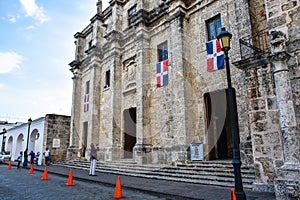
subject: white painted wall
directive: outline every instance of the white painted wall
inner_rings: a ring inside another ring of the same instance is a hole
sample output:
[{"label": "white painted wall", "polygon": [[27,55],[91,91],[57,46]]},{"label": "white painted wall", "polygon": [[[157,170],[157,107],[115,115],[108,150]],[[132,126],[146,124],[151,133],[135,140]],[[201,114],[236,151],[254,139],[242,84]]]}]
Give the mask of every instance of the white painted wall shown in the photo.
[{"label": "white painted wall", "polygon": [[[8,129],[6,134],[6,138],[5,151],[10,151],[12,160],[16,160],[18,156],[20,151],[25,151],[26,147],[28,134],[28,130],[29,130],[28,151],[29,154],[32,149],[35,153],[40,152],[41,154],[38,163],[40,166],[42,162],[43,142],[44,136],[44,125],[45,119],[46,118],[42,117],[35,120],[33,120],[31,125],[30,126],[30,130],[27,123],[22,124],[18,126]],[[39,133],[39,137],[37,139],[37,133]],[[27,159],[30,160],[30,157]]]}]

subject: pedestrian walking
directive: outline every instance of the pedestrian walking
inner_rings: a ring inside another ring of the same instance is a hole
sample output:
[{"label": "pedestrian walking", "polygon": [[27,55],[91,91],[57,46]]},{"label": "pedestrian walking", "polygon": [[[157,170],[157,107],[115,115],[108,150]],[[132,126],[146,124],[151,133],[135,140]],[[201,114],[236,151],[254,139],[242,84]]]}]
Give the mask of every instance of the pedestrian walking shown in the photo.
[{"label": "pedestrian walking", "polygon": [[24,158],[23,163],[23,168],[27,168],[28,164],[28,150],[27,148],[24,152],[24,156],[23,154]]},{"label": "pedestrian walking", "polygon": [[44,154],[45,158],[45,164],[48,165],[51,163],[52,163],[50,150],[49,149],[47,146],[46,149],[43,154]]},{"label": "pedestrian walking", "polygon": [[39,158],[40,156],[40,152],[37,152],[36,157],[36,166],[38,166]]},{"label": "pedestrian walking", "polygon": [[21,150],[20,153],[17,159],[18,163],[17,166],[18,170],[20,168],[20,164],[22,160],[23,153]]},{"label": "pedestrian walking", "polygon": [[96,150],[93,143],[91,143],[90,146],[91,147],[90,152],[90,159],[91,163],[90,168],[89,176],[98,176],[95,174],[96,162],[97,159],[96,154]]},{"label": "pedestrian walking", "polygon": [[30,163],[33,164],[34,164],[34,162],[35,154],[33,150],[31,150],[30,154],[29,152],[30,158]]}]

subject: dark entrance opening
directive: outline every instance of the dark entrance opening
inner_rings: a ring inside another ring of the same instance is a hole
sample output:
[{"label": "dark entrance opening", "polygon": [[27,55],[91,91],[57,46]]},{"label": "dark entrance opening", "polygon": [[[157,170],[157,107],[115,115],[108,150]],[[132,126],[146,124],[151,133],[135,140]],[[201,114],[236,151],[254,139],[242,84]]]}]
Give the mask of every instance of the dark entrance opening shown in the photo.
[{"label": "dark entrance opening", "polygon": [[124,118],[124,158],[133,158],[133,147],[135,146],[136,142],[136,108],[131,108],[124,110],[123,114]]},{"label": "dark entrance opening", "polygon": [[88,123],[87,121],[83,123],[83,134],[82,138],[81,151],[81,157],[85,157],[87,144],[88,128]]},{"label": "dark entrance opening", "polygon": [[[228,100],[228,93],[227,89],[225,90],[209,93],[204,94],[204,98],[206,111],[207,139],[207,147],[206,149],[208,153],[206,157],[207,160],[217,160],[232,159],[233,155],[233,147],[231,129],[231,125]],[[234,97],[234,108],[237,117],[236,106],[236,100],[235,89],[233,93]],[[236,125],[238,122],[236,117],[236,119]]]}]

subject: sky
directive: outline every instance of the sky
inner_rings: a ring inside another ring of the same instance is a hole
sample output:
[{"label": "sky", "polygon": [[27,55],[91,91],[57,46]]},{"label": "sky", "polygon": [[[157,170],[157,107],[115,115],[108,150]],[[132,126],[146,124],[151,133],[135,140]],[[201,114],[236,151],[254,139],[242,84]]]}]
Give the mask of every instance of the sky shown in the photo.
[{"label": "sky", "polygon": [[[73,61],[75,57],[75,42],[74,34],[81,31],[90,23],[90,19],[96,14],[97,9],[96,4],[98,0],[0,0],[0,121],[7,121],[11,123],[17,122],[27,122],[27,118],[36,119],[42,117],[48,114],[71,115],[72,95],[72,91],[73,83],[69,63]],[[103,0],[103,11],[108,5],[109,0]]]}]

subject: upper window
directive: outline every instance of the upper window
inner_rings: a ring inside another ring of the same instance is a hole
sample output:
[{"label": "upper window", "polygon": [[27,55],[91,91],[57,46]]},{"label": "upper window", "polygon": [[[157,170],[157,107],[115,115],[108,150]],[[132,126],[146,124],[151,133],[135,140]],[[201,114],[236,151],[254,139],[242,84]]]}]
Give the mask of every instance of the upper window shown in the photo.
[{"label": "upper window", "polygon": [[129,9],[128,12],[128,23],[129,27],[131,24],[131,20],[130,19],[133,14],[136,13],[137,7],[135,4],[134,6]]},{"label": "upper window", "polygon": [[216,39],[221,29],[221,20],[220,15],[218,15],[213,18],[212,18],[207,21],[206,20],[206,24],[208,35],[208,39],[209,41],[212,40]]},{"label": "upper window", "polygon": [[128,15],[129,17],[133,15],[136,11],[137,9],[136,5],[132,7],[128,10]]},{"label": "upper window", "polygon": [[88,48],[91,48],[92,46],[92,41],[91,39],[88,43]]},{"label": "upper window", "polygon": [[108,70],[107,72],[106,70],[105,83],[104,88],[109,88],[110,86],[110,70]]},{"label": "upper window", "polygon": [[90,81],[87,81],[86,84],[86,89],[85,94],[89,94],[90,85]]},{"label": "upper window", "polygon": [[168,47],[167,42],[165,42],[159,45],[158,46],[157,51],[158,49],[158,61],[160,62],[168,59]]}]

